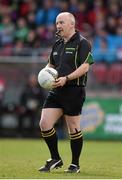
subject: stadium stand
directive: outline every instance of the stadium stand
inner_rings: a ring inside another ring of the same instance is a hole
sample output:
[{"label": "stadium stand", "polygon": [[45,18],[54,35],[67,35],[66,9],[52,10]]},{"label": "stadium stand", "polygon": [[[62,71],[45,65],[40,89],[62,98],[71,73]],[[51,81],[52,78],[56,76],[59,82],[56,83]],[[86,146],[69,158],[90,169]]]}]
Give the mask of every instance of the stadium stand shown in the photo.
[{"label": "stadium stand", "polygon": [[108,71],[107,82],[108,83],[109,83],[114,86],[117,85],[118,85],[122,84],[122,65],[120,64],[112,64],[109,69]]},{"label": "stadium stand", "polygon": [[101,63],[97,64],[95,64],[92,69],[93,73],[94,76],[98,84],[99,83],[105,84],[106,82],[107,75],[108,71],[108,69],[106,65],[107,64]]}]

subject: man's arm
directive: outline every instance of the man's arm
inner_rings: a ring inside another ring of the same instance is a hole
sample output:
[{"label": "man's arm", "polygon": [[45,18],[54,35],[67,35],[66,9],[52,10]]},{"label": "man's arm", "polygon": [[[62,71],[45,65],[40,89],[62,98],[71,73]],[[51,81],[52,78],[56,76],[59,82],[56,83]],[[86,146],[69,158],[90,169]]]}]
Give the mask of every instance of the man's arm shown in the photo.
[{"label": "man's arm", "polygon": [[93,63],[93,59],[91,53],[91,47],[89,43],[87,42],[89,41],[83,40],[80,45],[79,48],[78,54],[79,60],[78,64],[81,64],[76,70],[69,74],[65,74],[67,75],[63,77],[59,77],[56,82],[54,86],[54,87],[63,86],[65,85],[67,81],[76,79],[82,76],[88,72],[89,68],[89,66]]},{"label": "man's arm", "polygon": [[60,86],[64,86],[65,85],[67,81],[75,79],[80,77],[86,73],[87,71],[88,73],[89,67],[89,63],[85,63],[81,65],[77,68],[77,69],[68,75],[67,75],[63,77],[59,77],[54,84],[53,88],[54,86],[54,88]]},{"label": "man's arm", "polygon": [[81,65],[74,71],[68,75],[66,76],[67,80],[72,80],[78,78],[82,76],[86,73],[88,72],[89,68],[89,63],[84,63]]},{"label": "man's arm", "polygon": [[80,77],[87,73],[89,69],[90,65],[94,63],[92,55],[90,51],[90,50],[91,49],[87,50],[85,56],[84,55],[85,60],[84,60],[83,64],[80,65],[75,71],[65,77],[67,77],[67,80],[72,80]]}]

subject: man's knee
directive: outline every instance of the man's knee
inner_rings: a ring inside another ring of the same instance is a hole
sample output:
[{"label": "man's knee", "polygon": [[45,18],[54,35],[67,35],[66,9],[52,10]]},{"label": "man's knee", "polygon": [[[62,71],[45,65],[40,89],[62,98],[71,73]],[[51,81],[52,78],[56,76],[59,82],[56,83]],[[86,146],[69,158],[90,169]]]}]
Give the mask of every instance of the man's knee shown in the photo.
[{"label": "man's knee", "polygon": [[41,118],[39,124],[41,130],[43,130],[47,129],[48,123],[47,125],[47,120],[45,118]]},{"label": "man's knee", "polygon": [[76,133],[76,132],[81,130],[80,123],[80,118],[81,120],[80,116],[66,116],[65,115],[67,124],[69,131],[69,133]]},{"label": "man's knee", "polygon": [[46,131],[52,128],[53,126],[53,125],[49,120],[49,119],[43,117],[42,119],[41,117],[39,124],[41,131]]},{"label": "man's knee", "polygon": [[68,128],[70,133],[75,133],[81,130],[80,123],[79,123],[75,121],[71,121],[73,122],[68,123]]}]

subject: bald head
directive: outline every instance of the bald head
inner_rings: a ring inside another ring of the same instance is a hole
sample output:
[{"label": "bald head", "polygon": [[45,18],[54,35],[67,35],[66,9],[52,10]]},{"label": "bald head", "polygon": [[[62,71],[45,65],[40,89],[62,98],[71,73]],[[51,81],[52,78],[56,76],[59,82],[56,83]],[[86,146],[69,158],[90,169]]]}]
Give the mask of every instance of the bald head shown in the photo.
[{"label": "bald head", "polygon": [[73,16],[74,15],[68,12],[64,12],[60,13],[57,17],[57,18],[62,17],[63,19],[67,19],[70,23],[71,21],[71,24],[75,26],[75,17]]},{"label": "bald head", "polygon": [[62,37],[63,39],[68,40],[75,32],[75,18],[71,13],[67,12],[63,12],[59,14],[56,19],[56,26],[58,33],[58,35]]}]

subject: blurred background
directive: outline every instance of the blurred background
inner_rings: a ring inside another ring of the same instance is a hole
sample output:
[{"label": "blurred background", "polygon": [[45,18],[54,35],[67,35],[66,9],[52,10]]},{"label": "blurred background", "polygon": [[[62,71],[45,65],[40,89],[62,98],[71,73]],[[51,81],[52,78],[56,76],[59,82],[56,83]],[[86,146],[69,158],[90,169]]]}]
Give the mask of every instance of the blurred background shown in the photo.
[{"label": "blurred background", "polygon": [[[118,0],[38,0],[0,0],[0,137],[32,138],[40,138],[39,122],[42,105],[47,94],[47,92],[38,85],[37,76],[40,70],[45,66],[53,44],[55,40],[55,20],[58,13],[65,11],[73,13],[76,18],[76,27],[81,33],[85,37],[92,43],[92,51],[95,63],[91,68],[88,75],[87,92],[87,99],[83,108],[83,112],[81,122],[81,126],[84,132],[84,138],[97,140],[122,140],[122,1]],[[56,126],[59,138],[63,139],[67,138],[67,133],[65,123],[62,116]]]}]

